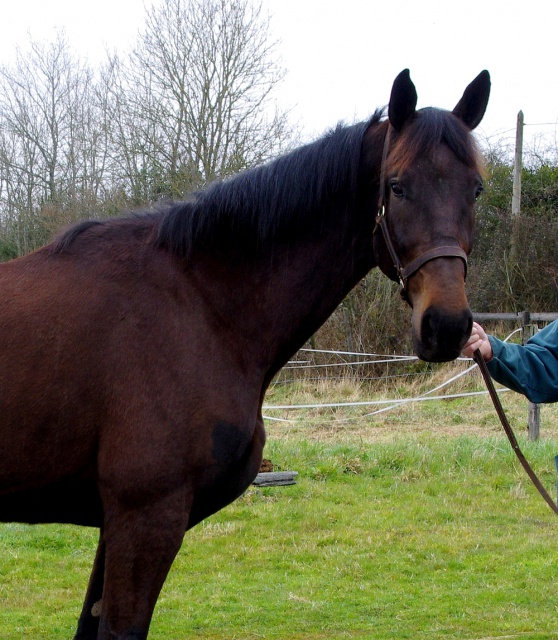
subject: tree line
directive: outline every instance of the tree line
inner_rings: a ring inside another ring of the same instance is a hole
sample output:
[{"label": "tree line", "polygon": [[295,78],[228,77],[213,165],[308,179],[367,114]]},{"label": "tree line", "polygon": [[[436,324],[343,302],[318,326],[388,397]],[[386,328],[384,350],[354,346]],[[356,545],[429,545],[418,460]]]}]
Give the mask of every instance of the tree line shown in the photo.
[{"label": "tree line", "polygon": [[63,31],[50,44],[31,41],[25,50],[17,50],[14,64],[0,66],[0,254],[4,259],[29,252],[49,239],[53,231],[77,219],[112,215],[126,208],[142,206],[162,198],[180,198],[193,189],[273,157],[285,146],[290,136],[287,114],[275,107],[273,92],[283,75],[270,34],[269,21],[258,3],[247,0],[162,0],[146,11],[144,23],[129,54],[107,53],[106,61],[97,68],[75,55]]},{"label": "tree line", "polygon": [[[127,209],[145,206],[162,198],[179,198],[217,178],[221,178],[272,158],[291,144],[293,130],[286,113],[275,106],[274,93],[283,76],[266,15],[256,0],[161,0],[146,11],[144,23],[130,52],[124,54],[107,52],[106,60],[96,68],[76,55],[63,31],[50,44],[31,41],[26,49],[17,51],[14,64],[0,66],[0,260],[23,255],[47,242],[57,230],[78,219],[115,215]],[[471,256],[467,287],[472,308],[478,311],[558,311],[558,163],[556,147],[550,144],[528,154],[523,167],[522,212],[516,221],[511,216],[513,161],[503,145],[485,146],[486,164],[485,191],[478,204],[475,245]],[[319,347],[409,353],[408,310],[399,298],[396,286],[374,270],[350,295],[314,340]]]}]

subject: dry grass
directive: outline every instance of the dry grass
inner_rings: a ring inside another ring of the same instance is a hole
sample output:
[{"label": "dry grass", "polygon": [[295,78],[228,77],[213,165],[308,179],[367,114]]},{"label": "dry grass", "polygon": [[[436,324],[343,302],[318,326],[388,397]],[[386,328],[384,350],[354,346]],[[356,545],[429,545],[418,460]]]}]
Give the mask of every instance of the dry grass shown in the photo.
[{"label": "dry grass", "polygon": [[[368,442],[392,440],[401,436],[426,434],[451,437],[467,435],[478,437],[494,436],[501,433],[501,427],[490,399],[487,395],[465,396],[451,399],[420,401],[399,405],[371,405],[274,410],[270,406],[289,405],[351,403],[419,397],[468,369],[471,363],[458,362],[435,367],[432,372],[405,381],[405,385],[386,382],[371,384],[352,377],[335,380],[310,380],[300,379],[287,384],[277,384],[269,390],[265,404],[266,427],[270,436],[283,439],[303,437],[307,439],[345,441],[358,440]],[[501,393],[502,403],[517,434],[525,434],[527,427],[528,401],[521,395],[511,392]],[[453,395],[485,391],[484,384],[476,368],[431,395]],[[541,438],[558,438],[558,404],[541,406]]]}]

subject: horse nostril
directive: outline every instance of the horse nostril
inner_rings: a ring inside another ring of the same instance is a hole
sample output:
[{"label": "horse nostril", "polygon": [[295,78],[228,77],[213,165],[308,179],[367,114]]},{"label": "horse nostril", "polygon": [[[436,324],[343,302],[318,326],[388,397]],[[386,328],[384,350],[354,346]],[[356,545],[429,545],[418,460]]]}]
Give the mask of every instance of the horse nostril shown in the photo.
[{"label": "horse nostril", "polygon": [[430,344],[433,338],[436,334],[436,321],[433,312],[429,308],[423,315],[421,325],[421,337],[424,343]]}]

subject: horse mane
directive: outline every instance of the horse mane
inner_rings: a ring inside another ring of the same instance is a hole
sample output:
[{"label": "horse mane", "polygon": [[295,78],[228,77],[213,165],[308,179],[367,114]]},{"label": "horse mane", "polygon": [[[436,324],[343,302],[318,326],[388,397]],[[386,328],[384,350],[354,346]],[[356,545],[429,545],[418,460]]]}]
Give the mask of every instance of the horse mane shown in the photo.
[{"label": "horse mane", "polygon": [[[335,218],[341,233],[355,202],[361,166],[363,138],[368,127],[381,123],[383,110],[377,110],[370,120],[351,126],[338,126],[316,141],[299,148],[266,164],[248,170],[228,179],[216,182],[182,202],[165,203],[148,212],[136,212],[123,217],[79,223],[60,235],[51,246],[52,253],[68,252],[78,238],[100,226],[99,233],[122,230],[132,224],[136,229],[143,224],[155,225],[149,239],[157,247],[163,247],[182,258],[188,258],[194,249],[218,248],[238,251],[243,254],[260,254],[283,242],[288,243],[295,233],[323,229]],[[418,110],[413,119],[397,138],[389,156],[387,170],[394,166],[401,170],[442,143],[446,144],[462,163],[483,173],[482,156],[468,128],[450,112],[434,108]]]},{"label": "horse mane", "polygon": [[412,165],[420,156],[426,156],[436,147],[441,144],[446,144],[456,157],[467,166],[477,171],[480,175],[484,175],[484,162],[480,150],[468,128],[461,120],[450,112],[431,107],[418,110],[412,119],[397,138],[394,147],[389,156],[386,169],[389,174],[396,166],[399,172]]},{"label": "horse mane", "polygon": [[216,182],[197,194],[192,201],[175,204],[164,212],[159,222],[156,245],[165,247],[181,257],[187,257],[195,247],[230,246],[259,253],[283,240],[288,241],[292,234],[304,229],[327,225],[329,215],[339,215],[340,207],[348,213],[356,195],[364,133],[369,126],[380,123],[382,112],[377,111],[369,121],[349,126],[339,126],[318,140],[295,150],[267,164],[250,169],[231,178]]},{"label": "horse mane", "polygon": [[57,254],[67,253],[75,249],[76,240],[83,239],[88,246],[98,238],[113,239],[117,237],[123,237],[129,241],[131,234],[141,237],[148,237],[152,235],[150,228],[158,217],[157,213],[153,211],[133,211],[121,216],[98,220],[98,219],[85,220],[74,224],[59,234],[44,250]]},{"label": "horse mane", "polygon": [[53,253],[64,253],[68,251],[78,236],[90,229],[99,226],[103,226],[103,221],[97,220],[85,220],[75,224],[55,238],[51,247]]},{"label": "horse mane", "polygon": [[68,252],[78,239],[96,229],[98,234],[105,234],[132,224],[137,227],[142,219],[156,220],[154,232],[151,236],[155,246],[165,248],[182,258],[188,257],[194,248],[229,247],[260,253],[282,238],[287,241],[295,233],[303,228],[326,224],[328,215],[338,214],[340,205],[347,213],[355,197],[361,159],[363,136],[368,126],[379,123],[383,112],[378,109],[369,121],[349,126],[338,126],[316,141],[299,148],[266,164],[247,170],[232,177],[212,183],[205,189],[190,195],[185,201],[159,203],[152,211],[136,212],[121,217],[80,222],[71,227],[56,238],[50,248],[53,253]]}]

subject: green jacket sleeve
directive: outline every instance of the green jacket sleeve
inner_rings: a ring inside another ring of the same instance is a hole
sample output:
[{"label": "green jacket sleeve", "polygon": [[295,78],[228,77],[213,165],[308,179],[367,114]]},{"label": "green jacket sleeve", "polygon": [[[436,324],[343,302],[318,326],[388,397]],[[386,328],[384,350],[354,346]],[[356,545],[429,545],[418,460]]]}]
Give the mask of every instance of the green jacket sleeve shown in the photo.
[{"label": "green jacket sleeve", "polygon": [[546,403],[558,401],[558,321],[554,321],[530,339],[525,346],[515,344],[505,343],[492,336],[488,336],[493,350],[493,358],[487,365],[491,375],[497,381],[511,389],[523,394],[534,403]]}]

